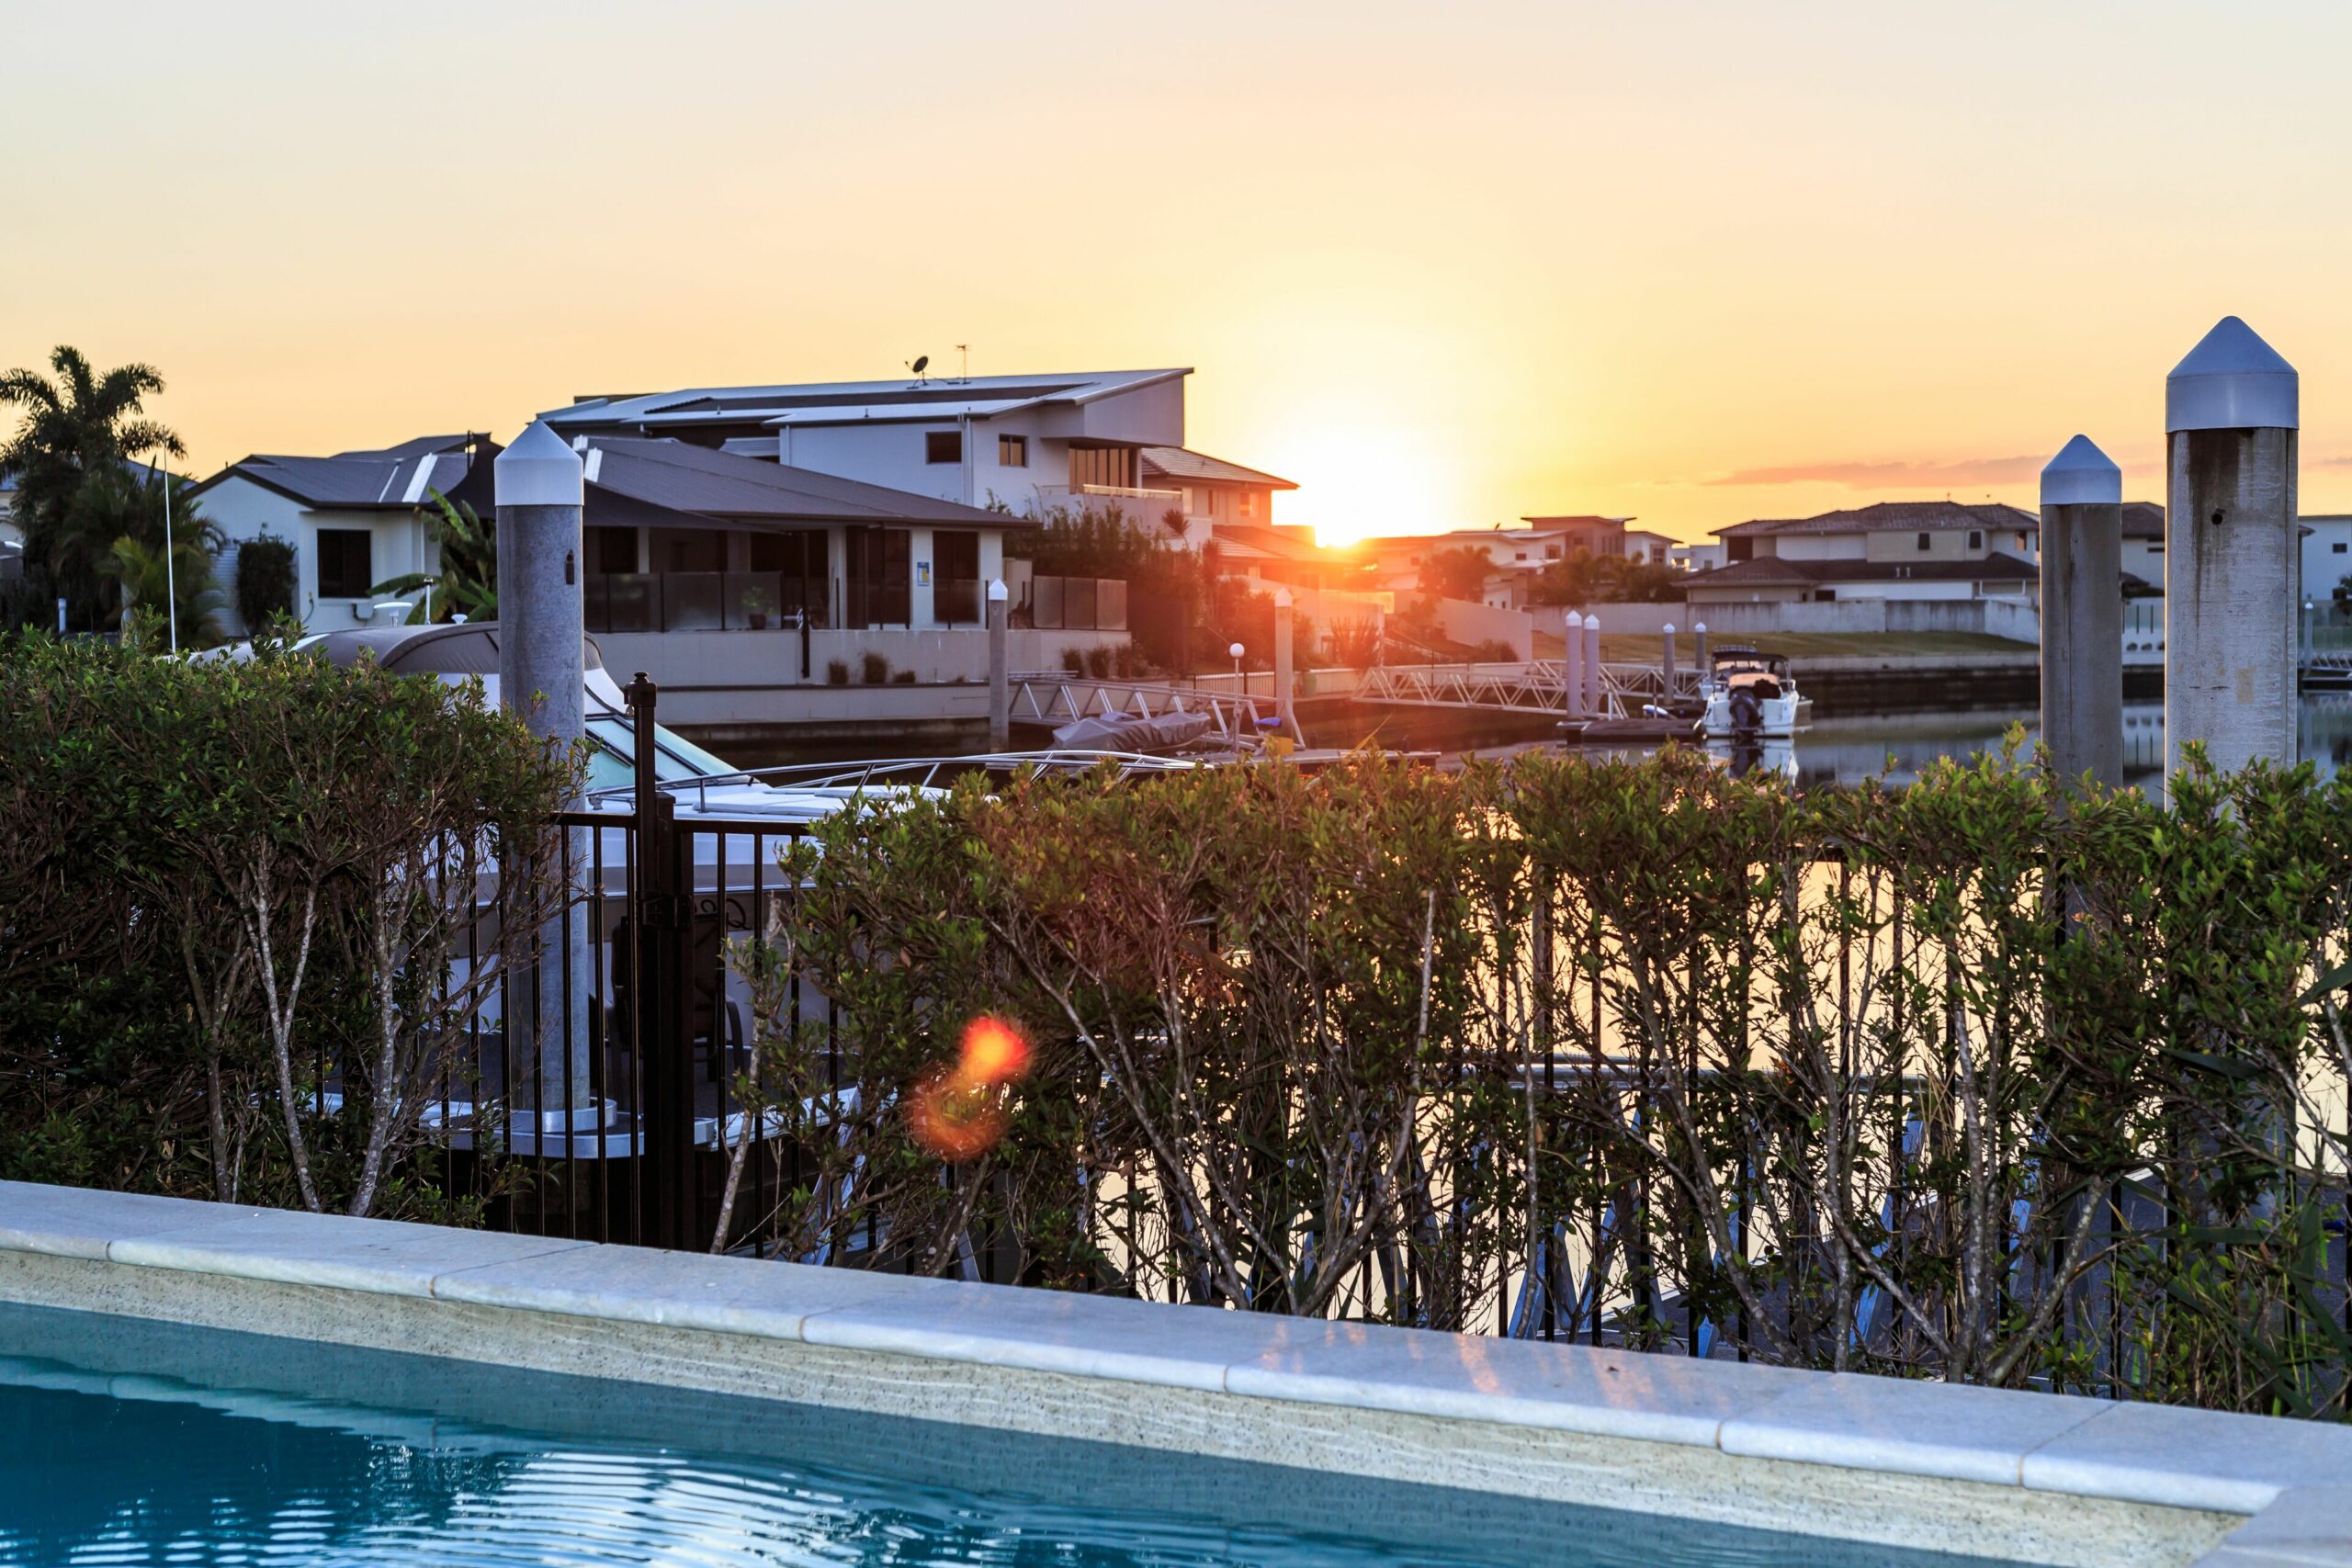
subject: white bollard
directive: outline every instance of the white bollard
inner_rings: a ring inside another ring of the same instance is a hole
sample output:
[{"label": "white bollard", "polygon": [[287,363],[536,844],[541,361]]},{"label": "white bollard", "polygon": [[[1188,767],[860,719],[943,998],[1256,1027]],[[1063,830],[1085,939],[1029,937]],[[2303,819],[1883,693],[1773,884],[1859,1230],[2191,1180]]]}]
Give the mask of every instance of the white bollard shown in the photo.
[{"label": "white bollard", "polygon": [[1295,734],[1293,650],[1294,626],[1294,598],[1288,587],[1278,587],[1273,596],[1274,616],[1274,679],[1275,714],[1281,722],[1280,733]]},{"label": "white bollard", "polygon": [[989,582],[986,592],[989,697],[989,746],[992,751],[1002,752],[1010,749],[1010,706],[1008,633],[1009,590],[1001,579]]},{"label": "white bollard", "polygon": [[[583,468],[581,457],[543,423],[535,423],[495,458],[493,469],[499,601],[500,702],[553,747],[572,748],[584,737]],[[537,1103],[514,1108],[548,1133],[596,1123],[590,1089],[590,962],[584,895],[588,852],[585,829],[566,833],[574,889],[565,914],[546,926],[533,974],[510,977],[505,1001],[509,1045],[523,1043],[536,1018]],[[533,1088],[518,1085],[518,1095],[532,1096]]]},{"label": "white bollard", "polygon": [[1584,717],[1584,652],[1583,635],[1584,616],[1579,613],[1572,611],[1566,615],[1565,627],[1565,651],[1563,670],[1564,712],[1566,719],[1575,720]]},{"label": "white bollard", "polygon": [[1585,669],[1585,711],[1588,718],[1606,717],[1601,660],[1600,617],[1597,613],[1587,616],[1584,632]]}]

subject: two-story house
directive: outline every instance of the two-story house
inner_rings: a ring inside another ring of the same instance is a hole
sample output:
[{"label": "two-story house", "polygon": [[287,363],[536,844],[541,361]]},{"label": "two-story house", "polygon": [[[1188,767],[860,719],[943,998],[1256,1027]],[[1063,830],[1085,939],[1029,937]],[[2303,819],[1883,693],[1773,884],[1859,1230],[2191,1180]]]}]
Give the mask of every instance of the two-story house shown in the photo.
[{"label": "two-story house", "polygon": [[1144,488],[1173,496],[1173,507],[1186,518],[1185,542],[1195,547],[1222,530],[1272,528],[1273,493],[1298,489],[1295,482],[1180,446],[1153,446],[1141,452],[1141,472]]},{"label": "two-story house", "polygon": [[1755,520],[1714,530],[1724,548],[1725,565],[1690,574],[1685,592],[1690,603],[1830,602],[1858,599],[1978,599],[1995,597],[2038,602],[2038,516],[2014,506],[1936,501],[1883,502],[1799,519]]},{"label": "two-story house", "polygon": [[643,395],[589,397],[540,416],[560,435],[662,437],[973,507],[997,506],[1031,517],[1072,503],[1116,500],[1142,522],[1157,524],[1161,511],[1182,503],[1179,490],[1145,484],[1145,452],[1183,446],[1185,367],[1148,370],[691,389]]}]

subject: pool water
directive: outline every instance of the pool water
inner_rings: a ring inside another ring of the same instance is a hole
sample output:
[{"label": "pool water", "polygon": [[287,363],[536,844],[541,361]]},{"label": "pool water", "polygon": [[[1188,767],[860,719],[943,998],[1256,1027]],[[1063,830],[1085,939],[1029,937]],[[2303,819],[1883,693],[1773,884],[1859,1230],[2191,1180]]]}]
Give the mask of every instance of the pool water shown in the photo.
[{"label": "pool water", "polygon": [[1553,1564],[1566,1568],[1766,1568],[1775,1564],[1990,1567],[1984,1559],[1911,1553],[1616,1512],[963,1427],[148,1324],[135,1320],[0,1305],[0,1564],[932,1564],[1149,1565]]}]

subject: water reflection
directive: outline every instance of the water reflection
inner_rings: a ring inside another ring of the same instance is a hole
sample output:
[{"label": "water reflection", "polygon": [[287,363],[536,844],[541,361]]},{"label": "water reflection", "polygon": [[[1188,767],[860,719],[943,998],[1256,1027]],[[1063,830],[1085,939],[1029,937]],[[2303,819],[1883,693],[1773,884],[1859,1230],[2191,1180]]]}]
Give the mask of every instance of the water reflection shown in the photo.
[{"label": "water reflection", "polygon": [[[2039,735],[2038,711],[2026,709],[1923,714],[1845,715],[1818,721],[1792,743],[1763,746],[1754,756],[1734,760],[1788,777],[1799,786],[1850,785],[1873,777],[1906,783],[1939,756],[1962,760],[1999,750],[2011,728],[2022,728],[2029,747]],[[2306,694],[2300,704],[2298,728],[2302,758],[2313,761],[2323,779],[2352,767],[2352,693]],[[2163,709],[2161,702],[2128,703],[2123,711],[2125,782],[2144,790],[2161,782],[2165,752]]]}]

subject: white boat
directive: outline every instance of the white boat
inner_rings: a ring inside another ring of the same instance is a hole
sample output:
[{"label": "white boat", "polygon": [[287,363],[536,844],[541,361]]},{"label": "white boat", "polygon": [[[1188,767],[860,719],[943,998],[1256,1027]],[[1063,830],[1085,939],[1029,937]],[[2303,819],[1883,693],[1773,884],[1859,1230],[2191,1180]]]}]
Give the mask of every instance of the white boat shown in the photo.
[{"label": "white boat", "polygon": [[1785,656],[1762,653],[1751,647],[1724,647],[1713,649],[1702,688],[1705,705],[1701,728],[1708,740],[1788,739],[1810,726],[1812,703],[1800,694]]}]

